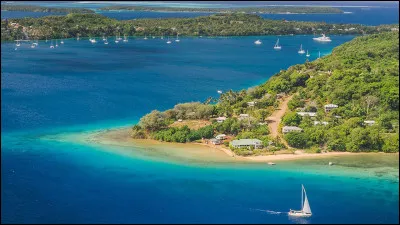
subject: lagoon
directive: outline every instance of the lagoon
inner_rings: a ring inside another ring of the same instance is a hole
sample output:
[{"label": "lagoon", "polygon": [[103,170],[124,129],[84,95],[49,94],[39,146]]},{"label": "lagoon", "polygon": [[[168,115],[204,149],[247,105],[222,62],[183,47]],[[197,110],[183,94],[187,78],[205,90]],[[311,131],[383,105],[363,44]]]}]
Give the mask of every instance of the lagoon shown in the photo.
[{"label": "lagoon", "polygon": [[[199,38],[181,37],[181,42],[167,45],[166,40],[133,38],[126,43],[104,45],[101,41],[93,45],[85,38],[78,41],[71,39],[65,40],[65,44],[53,49],[49,48],[50,42],[41,41],[38,48],[32,49],[26,43],[16,50],[13,43],[2,43],[1,105],[2,189],[2,223],[218,223],[398,223],[398,174],[399,166],[398,156],[385,155],[377,162],[375,157],[339,158],[336,166],[330,167],[326,165],[327,160],[304,160],[280,163],[274,167],[259,163],[235,163],[167,160],[162,156],[142,157],[143,153],[151,152],[153,148],[137,149],[84,144],[66,140],[48,140],[41,138],[46,135],[57,135],[61,137],[67,133],[83,133],[98,129],[134,124],[144,114],[153,109],[165,110],[180,102],[205,100],[209,96],[218,97],[217,90],[238,90],[259,84],[267,80],[275,73],[292,65],[305,62],[306,57],[296,54],[300,44],[311,52],[311,60],[315,60],[319,50],[322,55],[329,54],[334,47],[350,40],[355,36],[331,36],[333,41],[329,43],[314,42],[311,36],[265,36],[261,37]],[[305,185],[314,217],[303,220],[291,220],[286,213],[291,208],[298,208],[300,204],[300,184]],[[278,37],[282,46],[282,51],[274,51],[273,46]],[[256,39],[262,40],[263,45],[253,45]],[[336,211],[340,211],[342,216],[337,216]]]}]

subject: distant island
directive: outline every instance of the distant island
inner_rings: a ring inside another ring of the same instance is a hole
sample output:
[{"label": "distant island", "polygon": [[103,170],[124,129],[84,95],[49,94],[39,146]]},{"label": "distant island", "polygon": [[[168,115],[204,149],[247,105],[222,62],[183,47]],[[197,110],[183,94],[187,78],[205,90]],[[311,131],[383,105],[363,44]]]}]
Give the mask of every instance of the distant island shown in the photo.
[{"label": "distant island", "polygon": [[287,35],[310,34],[370,34],[394,30],[398,30],[399,24],[374,26],[368,26],[357,24],[329,24],[322,22],[302,22],[282,20],[270,20],[264,19],[258,15],[237,13],[218,14],[193,18],[146,19],[126,20],[121,21],[97,14],[79,14],[71,13],[67,15],[55,16],[49,16],[38,18],[2,19],[1,24],[1,41],[10,41],[20,39],[49,39],[85,37],[94,37],[124,35],[131,36],[143,36],[147,35],[160,36],[174,36],[178,34],[184,36],[240,36],[263,35]]},{"label": "distant island", "polygon": [[1,10],[4,11],[16,11],[35,12],[44,12],[63,13],[95,13],[93,10],[81,8],[66,8],[46,7],[30,5],[11,5],[1,4]]},{"label": "distant island", "polygon": [[292,13],[296,14],[300,13],[309,14],[339,14],[344,12],[341,9],[332,7],[292,7],[284,6],[262,7],[253,7],[231,8],[186,8],[164,7],[159,7],[137,6],[108,6],[98,9],[104,11],[117,11],[121,10],[138,11],[168,12],[196,12],[219,13],[236,13],[234,12],[243,13],[249,13],[272,14],[285,14]]},{"label": "distant island", "polygon": [[334,49],[331,55],[300,65],[295,65],[276,74],[263,84],[247,90],[235,91],[230,90],[220,94],[219,99],[208,98],[204,103],[196,102],[178,104],[173,108],[162,112],[155,110],[141,118],[139,123],[133,126],[131,136],[135,139],[151,139],[168,142],[196,142],[217,147],[225,151],[230,151],[239,156],[258,156],[274,154],[276,152],[294,151],[302,149],[309,153],[334,152],[399,152],[399,31],[393,31],[359,37]]}]

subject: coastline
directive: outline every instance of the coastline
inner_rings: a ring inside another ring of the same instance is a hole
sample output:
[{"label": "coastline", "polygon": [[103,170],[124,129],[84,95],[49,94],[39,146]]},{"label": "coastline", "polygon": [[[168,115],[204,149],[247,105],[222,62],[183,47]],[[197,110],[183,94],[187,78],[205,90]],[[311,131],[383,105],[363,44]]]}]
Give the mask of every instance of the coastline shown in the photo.
[{"label": "coastline", "polygon": [[304,159],[317,159],[342,156],[369,155],[376,154],[380,155],[385,153],[381,152],[377,153],[371,152],[360,152],[356,153],[348,152],[307,153],[302,150],[297,150],[293,153],[289,153],[288,151],[279,151],[274,154],[268,155],[246,156],[239,156],[234,153],[228,148],[222,145],[217,145],[201,143],[175,143],[163,142],[151,139],[134,139],[130,137],[130,127],[119,128],[91,131],[84,134],[81,133],[77,134],[66,135],[61,138],[58,137],[49,139],[64,140],[81,143],[108,146],[127,148],[136,148],[157,150],[157,152],[162,152],[175,155],[179,157],[190,158],[198,157],[209,160],[210,159],[215,159],[219,161],[254,162],[261,162],[290,161]]}]

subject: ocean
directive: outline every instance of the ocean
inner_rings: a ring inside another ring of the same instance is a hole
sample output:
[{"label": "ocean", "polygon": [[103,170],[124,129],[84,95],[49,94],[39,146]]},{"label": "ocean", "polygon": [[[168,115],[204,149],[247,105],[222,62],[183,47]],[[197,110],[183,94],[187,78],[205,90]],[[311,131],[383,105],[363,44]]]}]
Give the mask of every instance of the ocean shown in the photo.
[{"label": "ocean", "polygon": [[[300,44],[311,53],[310,60],[315,60],[319,50],[322,56],[330,53],[334,47],[351,40],[355,36],[332,36],[332,43],[318,43],[313,41],[311,36],[266,36],[262,37],[202,38],[181,38],[181,42],[168,45],[161,39],[130,38],[128,43],[114,43],[111,39],[109,45],[105,45],[100,41],[93,45],[86,39],[77,40],[68,39],[56,49],[49,49],[50,42],[40,41],[38,48],[31,49],[28,44],[23,44],[16,51],[13,43],[3,43],[1,50],[1,113],[2,223],[398,223],[398,168],[399,160],[391,155],[384,155],[379,160],[369,157],[338,158],[336,167],[327,167],[328,160],[304,160],[278,163],[274,168],[263,163],[216,163],[175,159],[171,160],[163,156],[140,157],[138,149],[121,149],[131,154],[118,154],[119,147],[88,145],[66,141],[42,139],[47,135],[59,135],[131,125],[152,109],[165,110],[178,103],[190,101],[203,101],[209,96],[218,97],[217,90],[239,90],[259,84],[269,79],[273,74],[292,65],[306,62],[306,57],[297,53]],[[287,215],[287,210],[300,208],[301,195],[301,183],[305,186],[313,214],[311,218],[294,220]],[[282,45],[282,51],[272,50],[277,37]],[[253,43],[258,38],[264,43],[258,46]]]},{"label": "ocean", "polygon": [[[372,2],[368,2],[363,5],[373,5],[370,7],[351,7],[340,4],[335,6],[346,12],[345,14],[258,14],[265,19],[276,19],[280,20],[285,19],[287,20],[323,22],[330,23],[345,23],[360,24],[374,26],[384,24],[399,24],[399,7],[392,4],[385,4],[377,5]],[[157,12],[135,11],[99,11],[98,8],[107,6],[111,3],[94,3],[90,4],[68,3],[63,4],[57,3],[46,3],[42,2],[32,3],[23,3],[26,4],[35,4],[40,6],[53,7],[80,7],[84,6],[91,9],[96,10],[97,13],[120,20],[125,20],[147,18],[188,18],[211,15],[213,13],[191,12]],[[1,11],[1,19],[10,18],[33,17],[39,17],[51,15],[63,15],[59,13],[32,12],[10,11]],[[253,7],[266,5],[259,2],[257,4],[250,4],[246,2],[247,5],[241,4],[234,4],[221,3],[217,4],[216,2],[213,4],[186,3],[185,7],[208,7],[212,8],[225,7]],[[155,6],[175,6],[167,3],[158,3],[146,4],[142,3],[142,5]],[[356,4],[358,2],[351,2],[352,4]],[[273,4],[272,2],[267,5]],[[141,5],[139,2],[137,5]]]}]

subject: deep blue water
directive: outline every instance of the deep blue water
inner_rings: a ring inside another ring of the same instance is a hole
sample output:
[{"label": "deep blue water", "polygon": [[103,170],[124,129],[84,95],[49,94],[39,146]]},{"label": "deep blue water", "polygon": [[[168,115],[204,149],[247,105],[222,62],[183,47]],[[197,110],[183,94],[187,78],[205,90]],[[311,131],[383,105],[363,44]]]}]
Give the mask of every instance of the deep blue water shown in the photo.
[{"label": "deep blue water", "polygon": [[[394,24],[399,23],[399,8],[392,4],[384,4],[379,7],[362,8],[358,7],[345,7],[339,4],[336,4],[344,11],[352,13],[346,14],[264,14],[260,14],[261,17],[268,19],[280,19],[303,21],[323,21],[327,23],[349,23],[369,25]],[[148,18],[186,18],[210,15],[212,13],[184,12],[162,12],[124,11],[119,12],[113,11],[109,12],[105,11],[98,11],[96,12],[111,18],[122,20]],[[16,11],[10,12],[2,11],[1,18],[40,17],[54,14],[55,13],[21,12]],[[241,4],[215,3],[212,4],[186,3],[186,7],[233,7],[256,6],[262,3],[245,5]],[[63,7],[80,7],[84,6],[93,9],[110,5],[106,3],[98,4],[88,4],[66,3]],[[38,5],[50,7],[62,7],[63,5],[59,3],[45,3],[35,3]],[[149,3],[141,5],[157,6],[160,6],[160,3]],[[175,6],[165,3],[161,6]],[[369,2],[368,2],[363,5],[375,5]],[[358,5],[354,1],[352,5]],[[185,5],[179,5],[182,7]]]},{"label": "deep blue water", "polygon": [[[26,43],[16,50],[13,43],[3,43],[1,50],[1,167],[2,171],[1,216],[3,223],[213,223],[398,223],[398,179],[350,175],[315,173],[305,172],[306,165],[285,166],[272,168],[261,165],[221,165],[174,164],[124,156],[101,150],[97,147],[38,139],[41,135],[69,131],[80,131],[135,123],[139,117],[153,109],[164,110],[180,102],[204,100],[209,96],[217,97],[217,90],[238,90],[258,84],[268,79],[273,74],[294,64],[304,63],[306,57],[296,54],[300,44],[311,52],[311,60],[315,59],[319,50],[323,55],[331,53],[332,48],[350,40],[354,36],[332,36],[333,42],[325,44],[312,41],[312,36],[280,36],[282,51],[273,51],[276,36],[260,37],[208,38],[181,38],[181,42],[168,45],[161,39],[130,39],[129,43],[92,44],[87,40],[65,40],[65,44],[55,49],[49,49],[50,42],[40,42],[38,48],[32,49]],[[314,214],[312,218],[303,220],[291,220],[285,214],[290,208],[297,209],[300,204],[300,186],[303,182],[306,186],[310,204]],[[252,44],[258,38],[264,43],[259,46]]]}]

